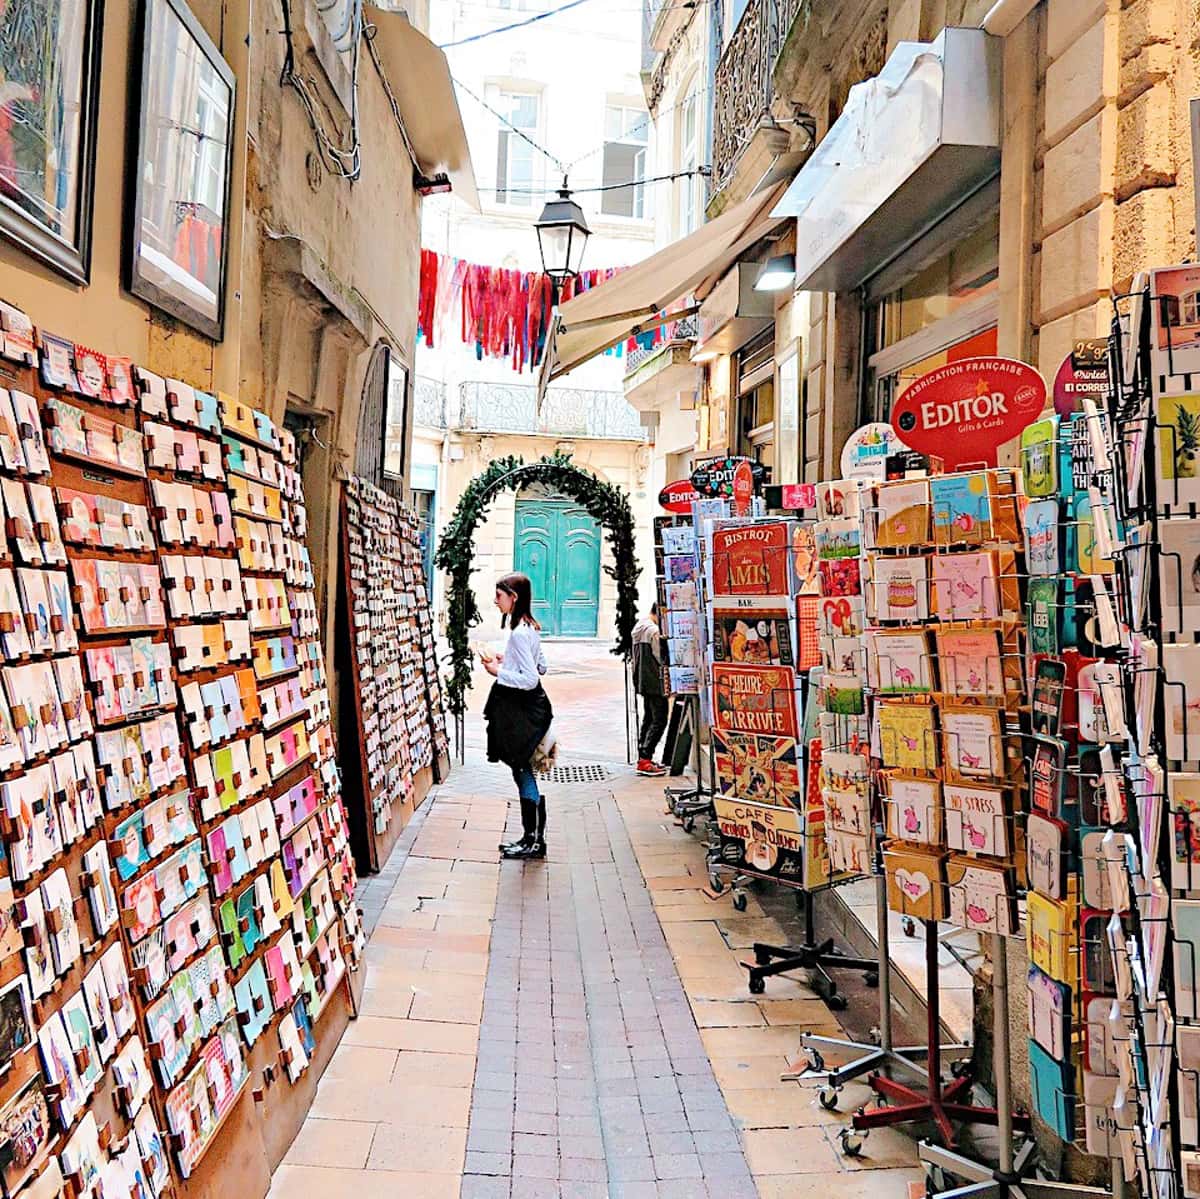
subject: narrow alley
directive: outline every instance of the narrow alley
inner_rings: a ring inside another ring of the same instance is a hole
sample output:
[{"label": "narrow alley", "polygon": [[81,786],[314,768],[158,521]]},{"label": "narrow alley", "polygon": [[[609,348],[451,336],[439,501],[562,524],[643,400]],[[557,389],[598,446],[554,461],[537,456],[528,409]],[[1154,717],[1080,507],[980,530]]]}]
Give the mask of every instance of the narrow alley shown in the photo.
[{"label": "narrow alley", "polygon": [[709,898],[700,833],[688,836],[664,813],[661,780],[637,779],[625,764],[620,665],[601,644],[548,644],[552,670],[547,680],[566,752],[561,765],[595,765],[609,777],[590,783],[548,784],[547,862],[499,864],[497,855],[513,786],[506,770],[483,761],[478,710],[487,691],[478,683],[468,724],[468,760],[428,800],[406,831],[387,873],[367,884],[368,980],[363,1009],[335,1053],[304,1127],[275,1178],[273,1195],[306,1194],[363,1199],[407,1193],[427,1197],[649,1197],[802,1199],[829,1193],[829,1176],[839,1175],[839,1199],[909,1195],[907,1184],[920,1180],[913,1141],[902,1133],[873,1132],[857,1160],[839,1153],[837,1130],[870,1092],[849,1085],[838,1113],[821,1109],[814,1084],[779,1079],[798,1053],[801,1030],[838,1032],[839,1023],[800,978],[775,978],[761,997],[751,997],[740,961],[753,939],[787,940],[788,931],[751,896],[746,913],[735,913],[729,894]]}]

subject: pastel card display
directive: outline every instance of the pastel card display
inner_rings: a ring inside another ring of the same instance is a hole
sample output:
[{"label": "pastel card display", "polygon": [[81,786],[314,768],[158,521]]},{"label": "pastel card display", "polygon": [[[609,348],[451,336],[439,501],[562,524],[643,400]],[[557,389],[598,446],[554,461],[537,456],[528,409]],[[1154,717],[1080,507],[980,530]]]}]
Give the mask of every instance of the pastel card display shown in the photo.
[{"label": "pastel card display", "polygon": [[939,619],[944,621],[993,619],[1001,616],[1001,582],[996,555],[988,550],[967,553],[935,555],[932,560],[932,579],[933,607]]},{"label": "pastel card display", "polygon": [[977,932],[1013,936],[1017,930],[1015,878],[1011,869],[1004,865],[951,854],[945,863],[950,922]]},{"label": "pastel card display", "polygon": [[867,588],[868,614],[880,622],[923,622],[930,618],[930,592],[929,559],[921,556],[907,556],[893,558],[877,557],[872,559],[870,580]]},{"label": "pastel card display", "polygon": [[945,814],[946,841],[949,848],[967,854],[1006,857],[1011,853],[1010,817],[1006,791],[1002,788],[970,783],[945,783],[942,792]]},{"label": "pastel card display", "polygon": [[876,488],[874,505],[871,514],[874,531],[874,546],[880,548],[913,548],[928,544],[931,536],[929,481],[924,479],[880,483]]},{"label": "pastel card display", "polygon": [[887,885],[889,909],[920,920],[941,920],[947,916],[943,857],[939,854],[889,845],[883,854]]},{"label": "pastel card display", "polygon": [[933,690],[932,665],[928,638],[924,632],[878,631],[867,634],[866,655],[869,685],[881,695],[927,694]]}]

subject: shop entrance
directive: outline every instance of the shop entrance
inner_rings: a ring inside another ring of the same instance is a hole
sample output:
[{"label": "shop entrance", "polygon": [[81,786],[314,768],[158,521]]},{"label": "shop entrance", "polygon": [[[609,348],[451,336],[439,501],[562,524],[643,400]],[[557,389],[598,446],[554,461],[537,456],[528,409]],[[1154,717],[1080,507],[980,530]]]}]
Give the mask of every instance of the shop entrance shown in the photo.
[{"label": "shop entrance", "polygon": [[598,622],[600,565],[600,527],[584,508],[560,493],[527,489],[517,498],[514,531],[514,568],[530,576],[534,597],[533,613],[547,636],[596,637]]}]

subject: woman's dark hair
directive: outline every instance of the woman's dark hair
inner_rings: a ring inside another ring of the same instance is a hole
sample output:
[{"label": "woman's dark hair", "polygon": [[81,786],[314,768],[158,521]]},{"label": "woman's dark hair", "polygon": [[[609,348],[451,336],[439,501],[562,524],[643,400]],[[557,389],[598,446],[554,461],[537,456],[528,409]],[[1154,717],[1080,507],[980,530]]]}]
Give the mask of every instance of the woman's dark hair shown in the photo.
[{"label": "woman's dark hair", "polygon": [[496,584],[496,588],[512,596],[515,602],[510,613],[502,615],[501,624],[503,628],[506,623],[512,628],[517,628],[523,621],[540,630],[540,625],[532,614],[532,590],[530,578],[522,572],[512,572],[500,578]]}]

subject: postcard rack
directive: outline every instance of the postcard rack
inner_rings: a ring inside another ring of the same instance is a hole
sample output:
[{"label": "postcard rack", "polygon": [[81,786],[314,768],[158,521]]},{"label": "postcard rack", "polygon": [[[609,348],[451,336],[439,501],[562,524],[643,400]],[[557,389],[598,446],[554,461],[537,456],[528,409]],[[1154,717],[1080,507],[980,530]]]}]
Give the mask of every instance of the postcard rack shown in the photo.
[{"label": "postcard rack", "polygon": [[[691,833],[696,817],[711,814],[712,788],[704,782],[706,758],[700,735],[701,699],[700,676],[706,646],[702,615],[703,608],[702,575],[694,516],[661,516],[654,520],[657,600],[665,655],[662,668],[664,694],[672,698],[664,759],[674,777],[683,773],[690,756],[696,779],[691,787],[665,787],[667,810]],[[709,780],[713,778],[711,746],[707,763]],[[724,511],[724,501],[716,501]]]},{"label": "postcard rack", "polygon": [[207,1194],[231,1186],[261,1196],[301,1123],[362,986],[363,935],[354,901],[355,873],[342,806],[294,439],[234,397],[206,393],[40,330],[15,308],[0,304],[0,499],[6,516],[0,554],[0,835],[5,843],[0,894],[0,1179],[7,1193],[86,1195],[98,1186],[150,1196]]},{"label": "postcard rack", "polygon": [[343,696],[344,727],[357,729],[358,754],[357,769],[346,780],[347,801],[356,850],[372,871],[382,869],[400,832],[435,782],[449,774],[449,747],[415,515],[394,497],[362,479],[353,476],[344,482],[341,506],[347,636],[343,643],[353,685]]}]

